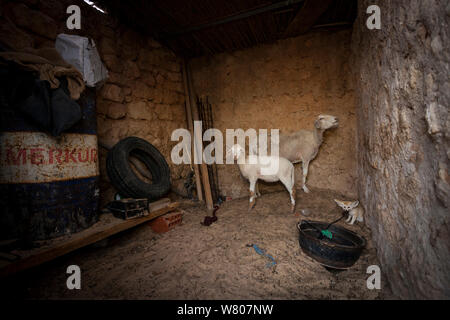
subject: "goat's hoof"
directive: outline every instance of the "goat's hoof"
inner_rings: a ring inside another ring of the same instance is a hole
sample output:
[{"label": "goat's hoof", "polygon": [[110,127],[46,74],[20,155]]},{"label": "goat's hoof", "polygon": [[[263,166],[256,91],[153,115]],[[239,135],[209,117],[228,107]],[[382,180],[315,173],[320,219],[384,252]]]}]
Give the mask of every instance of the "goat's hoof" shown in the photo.
[{"label": "goat's hoof", "polygon": [[305,193],[310,193],[310,191],[306,186],[302,186],[304,187],[302,188]]},{"label": "goat's hoof", "polygon": [[254,203],[250,203],[249,206],[248,210],[249,212],[254,208],[255,204],[255,201]]},{"label": "goat's hoof", "polygon": [[294,214],[295,212],[295,206],[291,206],[291,213]]}]

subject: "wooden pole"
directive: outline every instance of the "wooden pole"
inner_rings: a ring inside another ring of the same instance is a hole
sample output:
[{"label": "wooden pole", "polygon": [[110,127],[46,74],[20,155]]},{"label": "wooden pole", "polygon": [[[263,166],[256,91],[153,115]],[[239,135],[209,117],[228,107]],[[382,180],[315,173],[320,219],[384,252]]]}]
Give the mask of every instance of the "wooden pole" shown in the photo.
[{"label": "wooden pole", "polygon": [[[202,181],[205,194],[206,205],[208,210],[213,210],[213,202],[209,180],[208,169],[202,158],[202,154],[200,154],[202,160],[200,166]],[[195,101],[194,95],[194,91],[191,73],[189,69],[189,64],[185,63],[186,69],[187,80],[188,85],[191,109],[194,122],[195,121],[200,121],[198,110],[198,107]],[[200,148],[201,151],[203,145],[202,138],[202,132],[195,132],[197,130],[194,130],[196,145]]]},{"label": "wooden pole", "polygon": [[[186,113],[188,128],[191,134],[191,138],[194,137],[193,122],[191,103],[188,83],[187,66],[186,61],[184,58],[182,63],[183,69],[183,82],[184,84]],[[195,151],[193,142],[191,144],[192,148],[191,149],[191,163],[194,169],[196,184],[197,196],[199,201],[203,201],[203,197],[201,180],[200,173],[198,165],[193,162],[193,156]]]}]

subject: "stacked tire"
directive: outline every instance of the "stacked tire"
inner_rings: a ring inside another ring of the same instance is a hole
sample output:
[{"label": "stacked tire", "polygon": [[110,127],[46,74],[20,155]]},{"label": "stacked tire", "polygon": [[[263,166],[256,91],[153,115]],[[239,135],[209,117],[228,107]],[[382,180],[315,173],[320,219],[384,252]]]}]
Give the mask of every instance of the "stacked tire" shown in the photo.
[{"label": "stacked tire", "polygon": [[[170,189],[170,170],[166,161],[162,154],[150,143],[140,138],[134,137],[129,137],[122,140],[113,147],[108,153],[106,165],[108,175],[112,183],[121,196],[129,198],[146,198],[152,201],[156,200],[164,196]],[[152,183],[148,183],[140,179],[135,173],[130,165],[129,160],[130,156],[135,157],[144,164],[151,173],[152,177]]]}]

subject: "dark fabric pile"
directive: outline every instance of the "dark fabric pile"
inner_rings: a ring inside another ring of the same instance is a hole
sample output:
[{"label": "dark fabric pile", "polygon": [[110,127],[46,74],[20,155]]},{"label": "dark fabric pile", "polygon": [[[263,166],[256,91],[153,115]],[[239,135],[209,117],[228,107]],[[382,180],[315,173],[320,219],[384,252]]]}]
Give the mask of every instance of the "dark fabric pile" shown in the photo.
[{"label": "dark fabric pile", "polygon": [[46,64],[39,63],[45,59],[36,55],[35,60],[40,62],[33,64],[31,57],[27,53],[28,61],[25,66],[23,59],[19,61],[19,58],[25,56],[22,54],[15,55],[9,51],[8,53],[0,53],[0,91],[2,99],[2,104],[15,109],[21,113],[23,117],[32,122],[43,131],[47,132],[54,136],[59,136],[75,124],[81,120],[82,114],[80,106],[71,98],[78,97],[84,89],[84,85],[79,85],[78,76],[70,67],[62,66],[59,60],[54,66],[47,60]]}]

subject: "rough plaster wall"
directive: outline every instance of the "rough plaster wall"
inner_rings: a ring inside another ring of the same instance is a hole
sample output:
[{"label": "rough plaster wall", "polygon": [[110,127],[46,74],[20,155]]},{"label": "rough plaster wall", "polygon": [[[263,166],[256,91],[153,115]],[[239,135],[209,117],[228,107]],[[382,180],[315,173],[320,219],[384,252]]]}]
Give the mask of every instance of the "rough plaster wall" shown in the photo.
[{"label": "rough plaster wall", "polygon": [[[53,46],[57,34],[62,33],[76,34],[94,39],[101,57],[109,72],[109,78],[104,86],[97,93],[97,104],[98,136],[100,141],[108,145],[113,145],[127,136],[136,136],[145,139],[157,147],[165,157],[171,169],[172,181],[187,176],[189,169],[187,165],[177,166],[171,164],[170,153],[174,143],[170,141],[172,130],[186,127],[183,86],[179,59],[169,50],[152,40],[118,23],[107,15],[102,14],[80,1],[25,0],[16,2],[3,1],[0,19],[1,41],[17,50],[28,47],[35,48]],[[101,180],[101,204],[111,200],[115,192],[106,173],[105,163],[107,152],[101,148],[99,153]],[[72,4],[78,4],[81,8],[81,17],[82,29],[70,31],[66,27],[66,7]]]},{"label": "rough plaster wall", "polygon": [[[341,191],[351,197],[356,196],[356,123],[354,107],[354,92],[350,83],[348,58],[350,54],[351,31],[346,30],[341,32],[326,33],[319,32],[231,53],[220,54],[211,58],[202,58],[194,60],[192,64],[194,83],[197,94],[204,96],[208,96],[212,104],[215,127],[221,130],[225,138],[225,129],[254,128],[280,129],[280,133],[289,133],[302,129],[312,130],[314,120],[322,113],[339,116],[341,127],[330,132],[326,132],[324,142],[316,159],[311,163],[308,178],[308,185],[313,188],[332,189]],[[218,165],[221,194],[235,198],[248,196],[248,183],[240,177],[237,165]],[[301,164],[296,166],[297,189],[301,189]],[[260,189],[282,189],[281,185],[269,186],[261,185]]]},{"label": "rough plaster wall", "polygon": [[356,74],[359,164],[359,192],[361,201],[365,205],[367,222],[372,231],[381,264],[381,268],[389,281],[394,293],[403,298],[450,298],[450,266],[449,207],[450,203],[449,150],[450,127],[448,112],[450,101],[449,63],[450,55],[449,27],[450,5],[448,1],[376,1],[381,8],[382,30],[369,30],[365,27],[366,9],[374,1],[359,1],[359,17],[355,24],[352,46]]}]

